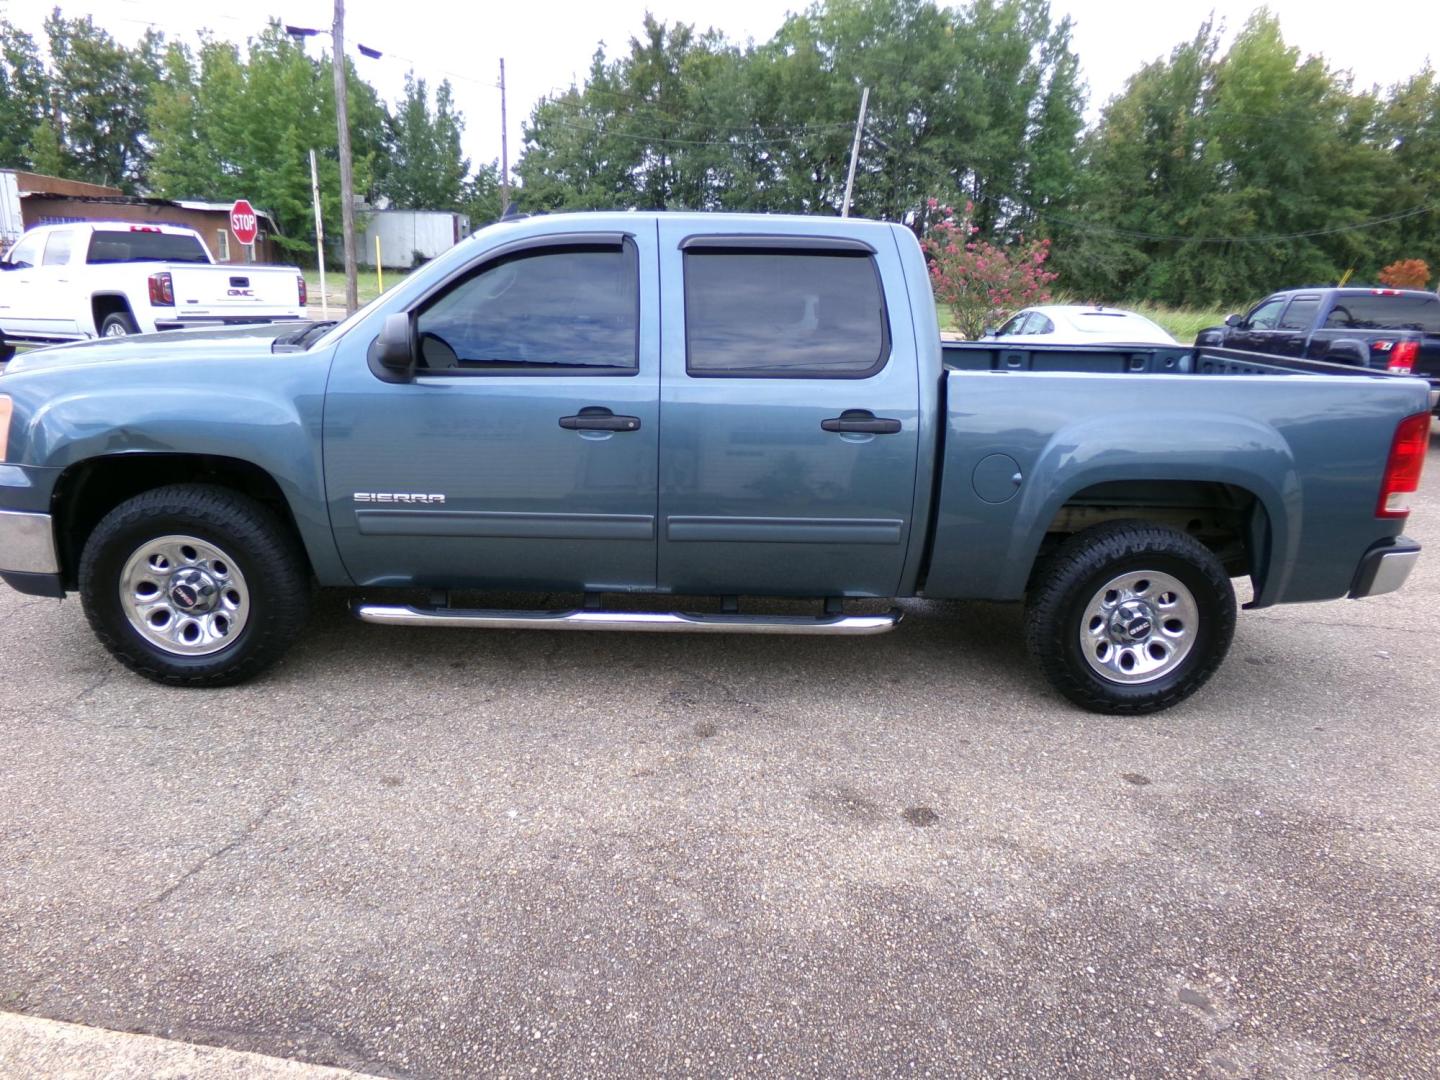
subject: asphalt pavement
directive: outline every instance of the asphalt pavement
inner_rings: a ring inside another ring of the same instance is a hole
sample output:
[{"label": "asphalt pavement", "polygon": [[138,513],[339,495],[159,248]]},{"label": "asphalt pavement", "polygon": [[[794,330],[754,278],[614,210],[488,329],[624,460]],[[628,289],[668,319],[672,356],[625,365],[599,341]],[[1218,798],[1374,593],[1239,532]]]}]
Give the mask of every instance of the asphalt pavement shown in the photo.
[{"label": "asphalt pavement", "polygon": [[1194,700],[1153,718],[1108,718],[1080,712],[1053,694],[1024,656],[1019,609],[989,604],[910,602],[902,628],[884,638],[837,639],[394,630],[352,622],[343,595],[324,597],[301,645],[264,679],[223,692],[163,689],[120,670],[91,637],[78,604],[0,593],[0,1010],[390,1076],[783,1075],[1422,1077],[1440,1075],[1440,688],[1440,438],[1408,533],[1431,545],[1405,591],[1385,597],[1243,613],[1228,664]]}]

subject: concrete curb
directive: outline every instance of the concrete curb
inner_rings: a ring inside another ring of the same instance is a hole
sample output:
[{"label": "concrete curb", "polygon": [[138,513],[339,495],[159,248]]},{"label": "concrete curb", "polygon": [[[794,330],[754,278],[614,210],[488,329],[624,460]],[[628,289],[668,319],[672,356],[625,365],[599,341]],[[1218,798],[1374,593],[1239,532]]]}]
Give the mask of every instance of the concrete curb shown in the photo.
[{"label": "concrete curb", "polygon": [[257,1054],[142,1035],[130,1034],[0,1011],[0,1075],[15,1080],[44,1077],[50,1080],[113,1080],[135,1077],[175,1080],[182,1078],[245,1078],[249,1080],[365,1080],[369,1075]]}]

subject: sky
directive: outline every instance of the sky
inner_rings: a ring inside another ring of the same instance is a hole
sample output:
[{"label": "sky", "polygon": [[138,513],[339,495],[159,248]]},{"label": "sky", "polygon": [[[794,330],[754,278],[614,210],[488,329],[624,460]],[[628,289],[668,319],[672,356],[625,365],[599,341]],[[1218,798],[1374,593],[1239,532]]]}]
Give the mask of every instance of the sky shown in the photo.
[{"label": "sky", "polygon": [[[346,43],[360,71],[389,102],[399,97],[409,68],[434,85],[449,77],[466,122],[465,150],[475,163],[500,157],[499,59],[506,61],[510,163],[519,159],[522,126],[538,99],[582,79],[599,42],[612,57],[638,32],[647,8],[663,21],[717,28],[735,42],[768,40],[791,10],[803,9],[805,0],[727,0],[723,5],[696,0],[548,0],[534,4],[474,5],[432,0],[347,0]],[[1288,42],[1308,54],[1322,54],[1332,68],[1350,70],[1358,87],[1399,82],[1440,57],[1440,4],[1433,0],[1390,0],[1377,6],[1383,17],[1366,19],[1355,0],[1269,0]],[[1211,11],[1233,33],[1257,6],[1247,0],[1051,0],[1052,13],[1073,18],[1073,40],[1089,90],[1089,119],[1094,120],[1105,101],[1122,89],[1128,76],[1190,37]],[[68,16],[88,12],[118,39],[130,43],[151,24],[171,38],[192,39],[204,27],[218,37],[242,41],[273,15],[288,24],[329,28],[334,0],[271,0],[255,8],[212,0],[190,0],[179,8],[149,0],[86,0],[85,6],[60,4]],[[40,38],[44,17],[59,0],[0,0],[0,14]],[[359,57],[353,47],[358,43],[383,51],[380,61]],[[328,49],[328,40],[321,37],[311,50]]]}]

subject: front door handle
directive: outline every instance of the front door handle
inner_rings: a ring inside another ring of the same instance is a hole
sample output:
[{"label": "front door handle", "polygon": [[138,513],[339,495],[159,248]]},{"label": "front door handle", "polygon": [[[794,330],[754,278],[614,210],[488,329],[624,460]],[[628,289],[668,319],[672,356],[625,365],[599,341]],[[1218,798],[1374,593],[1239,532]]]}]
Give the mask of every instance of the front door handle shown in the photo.
[{"label": "front door handle", "polygon": [[902,425],[901,420],[888,418],[876,418],[873,413],[867,410],[846,410],[840,417],[821,420],[821,429],[828,432],[876,434],[893,434],[901,431]]},{"label": "front door handle", "polygon": [[616,415],[607,407],[584,407],[578,414],[559,418],[559,427],[568,430],[626,432],[639,430],[641,426],[640,418],[634,416]]}]

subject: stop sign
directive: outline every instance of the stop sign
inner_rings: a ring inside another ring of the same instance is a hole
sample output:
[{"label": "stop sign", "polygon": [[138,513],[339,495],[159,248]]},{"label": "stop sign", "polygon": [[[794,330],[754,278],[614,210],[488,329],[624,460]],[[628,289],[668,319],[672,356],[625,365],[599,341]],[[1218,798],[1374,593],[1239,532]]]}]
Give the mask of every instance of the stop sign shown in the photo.
[{"label": "stop sign", "polygon": [[237,240],[240,244],[248,246],[255,242],[258,231],[258,223],[257,216],[250,203],[244,199],[239,199],[234,203],[230,212],[230,227]]}]

